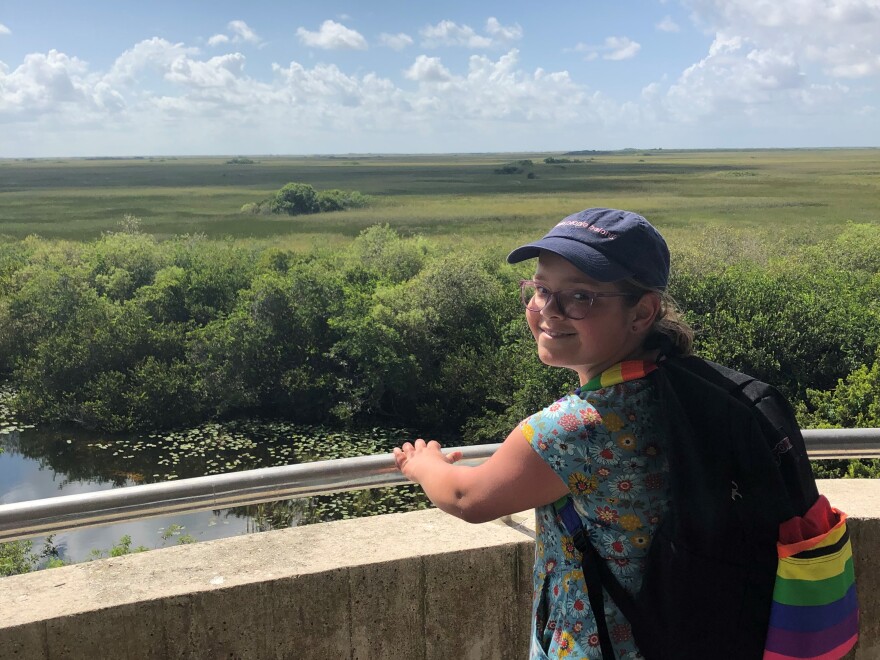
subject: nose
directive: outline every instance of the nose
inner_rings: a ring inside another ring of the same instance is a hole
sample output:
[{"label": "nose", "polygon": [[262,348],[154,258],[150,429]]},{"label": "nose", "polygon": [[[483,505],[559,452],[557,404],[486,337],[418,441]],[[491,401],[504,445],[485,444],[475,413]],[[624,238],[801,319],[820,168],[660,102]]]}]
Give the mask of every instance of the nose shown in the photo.
[{"label": "nose", "polygon": [[542,316],[549,318],[564,318],[564,313],[558,302],[558,298],[556,293],[551,293],[549,299],[544,307],[541,311]]}]

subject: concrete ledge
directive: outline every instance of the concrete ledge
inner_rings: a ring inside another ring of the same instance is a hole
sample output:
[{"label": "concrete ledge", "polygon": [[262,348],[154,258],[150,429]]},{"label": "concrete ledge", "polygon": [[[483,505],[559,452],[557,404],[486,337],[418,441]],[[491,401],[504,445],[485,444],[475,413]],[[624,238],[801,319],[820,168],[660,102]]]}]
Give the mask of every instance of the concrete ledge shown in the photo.
[{"label": "concrete ledge", "polygon": [[844,480],[817,480],[819,489],[835,507],[847,513],[852,545],[860,611],[860,640],[854,652],[846,657],[858,660],[875,660],[880,658],[880,557],[877,552],[880,548],[880,479],[848,479]]},{"label": "concrete ledge", "polygon": [[[511,517],[512,524],[469,525],[435,510],[315,525],[176,547],[0,579],[0,658],[257,658],[448,659],[519,658],[527,656],[533,552],[531,512]],[[852,657],[860,660],[880,658],[880,535],[880,480],[820,481],[820,489],[839,508],[849,513],[862,613],[862,639]]]},{"label": "concrete ledge", "polygon": [[521,658],[527,648],[533,542],[522,534],[499,524],[469,525],[435,510],[321,524],[170,548],[0,579],[0,658],[331,658]]}]

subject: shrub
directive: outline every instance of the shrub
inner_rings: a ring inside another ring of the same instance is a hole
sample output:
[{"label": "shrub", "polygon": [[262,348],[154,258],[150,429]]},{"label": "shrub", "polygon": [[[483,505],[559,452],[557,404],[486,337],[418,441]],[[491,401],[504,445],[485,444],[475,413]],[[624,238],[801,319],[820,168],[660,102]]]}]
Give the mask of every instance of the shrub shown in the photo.
[{"label": "shrub", "polygon": [[577,163],[581,163],[584,161],[581,159],[560,158],[552,157],[547,157],[542,161],[546,164],[564,164]]},{"label": "shrub", "polygon": [[317,194],[317,201],[319,212],[339,211],[351,208],[361,208],[367,206],[369,202],[369,197],[357,191],[346,191],[335,189],[322,191]]},{"label": "shrub", "polygon": [[860,366],[843,378],[838,380],[837,385],[831,390],[826,391],[811,389],[807,390],[808,403],[813,412],[807,412],[806,406],[801,406],[800,415],[804,424],[811,427],[824,428],[880,428],[880,350],[879,348],[872,364]]},{"label": "shrub", "polygon": [[262,214],[266,208],[273,213],[283,213],[294,215],[339,211],[351,208],[360,208],[369,205],[369,197],[357,191],[348,191],[333,189],[318,192],[311,185],[299,183],[289,183],[279,190],[272,199],[260,204],[246,204],[241,209],[241,213]]},{"label": "shrub", "polygon": [[318,211],[323,212],[327,212],[340,211],[346,208],[347,193],[341,190],[335,189],[318,192],[316,200]]},{"label": "shrub", "polygon": [[752,374],[765,381],[775,384],[792,399],[804,399],[807,388],[827,389],[860,365],[870,361],[880,340],[876,284],[857,272],[844,272],[815,261],[806,250],[771,262],[766,268],[746,261],[706,271],[702,262],[679,263],[671,291],[697,329],[697,350],[706,357]]},{"label": "shrub", "polygon": [[298,215],[315,213],[319,210],[316,191],[313,186],[301,183],[288,183],[277,192],[271,203],[271,208],[274,213],[285,213],[289,215]]},{"label": "shrub", "polygon": [[20,540],[0,543],[0,577],[10,576],[30,572],[36,565],[40,557],[32,552],[33,546],[32,541],[28,540]]},{"label": "shrub", "polygon": [[348,252],[351,258],[350,268],[359,268],[368,269],[382,279],[390,282],[397,283],[411,279],[423,268],[428,256],[428,245],[423,239],[403,239],[387,225],[376,225],[365,230],[356,238]]}]

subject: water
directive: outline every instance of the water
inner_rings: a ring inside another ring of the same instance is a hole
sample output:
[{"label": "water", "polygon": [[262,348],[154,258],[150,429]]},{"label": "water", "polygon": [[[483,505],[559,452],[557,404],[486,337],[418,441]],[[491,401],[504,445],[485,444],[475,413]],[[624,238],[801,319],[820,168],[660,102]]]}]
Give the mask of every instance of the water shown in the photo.
[{"label": "water", "polygon": [[[0,505],[58,496],[101,491],[145,482],[139,473],[86,462],[69,471],[63,467],[78,455],[79,445],[89,443],[89,438],[78,438],[74,435],[47,434],[32,430],[2,434],[0,444],[5,449],[0,456]],[[79,562],[93,557],[93,551],[107,553],[125,534],[131,537],[132,547],[143,546],[150,548],[162,547],[178,543],[181,537],[200,541],[227,537],[254,531],[254,521],[240,510],[224,510],[175,515],[57,533],[52,541],[64,562]],[[34,537],[34,550],[39,552],[45,541],[45,537]],[[47,453],[34,454],[35,448]],[[23,451],[23,447],[30,451],[30,456]]]},{"label": "water", "polygon": [[[55,431],[23,428],[7,418],[0,430],[0,504],[97,491],[140,484],[309,461],[387,452],[414,434],[394,429],[374,429],[353,433],[274,420],[245,419],[223,424],[211,423],[183,431],[121,436],[108,436],[75,429]],[[66,563],[91,559],[96,552],[105,554],[126,535],[131,536],[131,547],[161,548],[183,541],[201,541],[313,522],[427,507],[427,501],[417,488],[403,487],[394,489],[380,489],[237,508],[155,518],[59,533],[52,540]],[[34,551],[41,551],[46,538],[34,538]]]}]

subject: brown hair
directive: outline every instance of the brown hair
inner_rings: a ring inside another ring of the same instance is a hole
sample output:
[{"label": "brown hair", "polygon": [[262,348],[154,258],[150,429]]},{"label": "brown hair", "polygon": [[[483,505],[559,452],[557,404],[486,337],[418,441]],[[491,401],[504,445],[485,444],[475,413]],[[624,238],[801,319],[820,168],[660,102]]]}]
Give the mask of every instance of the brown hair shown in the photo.
[{"label": "brown hair", "polygon": [[621,291],[633,294],[633,304],[646,293],[656,293],[660,298],[660,310],[655,320],[652,328],[645,340],[645,348],[652,349],[661,348],[667,354],[684,356],[691,355],[693,351],[694,332],[683,316],[676,303],[667,290],[647,286],[635,279],[629,278],[620,282]]}]

